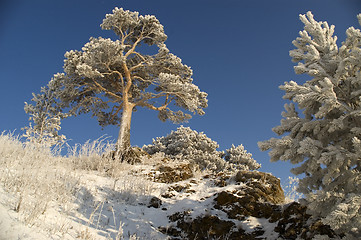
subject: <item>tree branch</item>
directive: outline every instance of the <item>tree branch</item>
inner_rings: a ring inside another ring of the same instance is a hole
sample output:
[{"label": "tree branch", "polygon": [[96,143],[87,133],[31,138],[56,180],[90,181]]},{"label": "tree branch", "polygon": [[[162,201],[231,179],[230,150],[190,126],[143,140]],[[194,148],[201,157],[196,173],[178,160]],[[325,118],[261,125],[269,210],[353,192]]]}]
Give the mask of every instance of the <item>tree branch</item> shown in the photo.
[{"label": "tree branch", "polygon": [[138,79],[144,82],[148,82],[152,83],[154,82],[150,80],[146,80],[141,77],[136,75],[137,76],[133,76],[133,79]]},{"label": "tree branch", "polygon": [[163,104],[162,106],[158,107],[153,106],[153,105],[146,102],[142,102],[141,105],[138,106],[141,106],[146,107],[152,110],[160,111],[166,109],[170,102],[166,103],[168,104]]},{"label": "tree branch", "polygon": [[141,43],[142,37],[142,33],[139,37],[134,43],[131,49],[127,50],[129,51],[123,56],[126,58],[131,54],[133,53],[136,47],[139,43],[140,41]]},{"label": "tree branch", "polygon": [[[155,94],[153,93],[147,93],[150,95],[154,95],[151,97],[147,97],[143,99],[142,99],[135,103],[136,106],[140,106],[150,108],[148,109],[160,111],[166,109],[169,104],[170,104],[173,99],[174,98],[169,98],[169,94],[164,95],[164,93]],[[162,97],[164,96],[166,97],[165,101],[163,105],[159,107],[155,107],[155,106],[147,102],[148,101],[152,99],[154,99]]]},{"label": "tree branch", "polygon": [[[114,119],[118,114],[123,107],[123,103],[121,103],[118,107],[116,112],[113,114],[112,113],[111,121],[115,120]],[[115,106],[114,106],[112,110],[113,113],[113,110]]]},{"label": "tree branch", "polygon": [[135,51],[134,51],[130,54],[134,54],[141,58],[143,61],[144,62],[146,62],[146,59],[139,53]]},{"label": "tree branch", "polygon": [[[139,37],[134,43],[131,49],[129,50],[128,51],[125,55],[125,59],[126,58],[131,54],[133,53],[137,45],[143,40],[144,26],[143,24],[142,30],[139,36]],[[130,32],[133,34],[133,31]],[[128,36],[127,34],[126,38]]]},{"label": "tree branch", "polygon": [[122,99],[121,97],[117,95],[112,92],[109,91],[100,85],[96,80],[92,79],[93,81],[96,85],[97,86],[103,91],[112,96],[118,99]]}]

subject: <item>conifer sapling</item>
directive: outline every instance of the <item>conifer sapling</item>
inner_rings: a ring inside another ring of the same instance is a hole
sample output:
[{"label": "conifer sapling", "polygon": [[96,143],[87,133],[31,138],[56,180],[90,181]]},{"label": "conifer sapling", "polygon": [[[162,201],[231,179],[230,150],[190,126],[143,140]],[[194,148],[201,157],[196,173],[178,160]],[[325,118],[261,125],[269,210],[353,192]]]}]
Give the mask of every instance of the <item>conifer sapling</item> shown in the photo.
[{"label": "conifer sapling", "polygon": [[29,120],[33,122],[33,124],[30,122],[28,127],[24,127],[25,132],[22,136],[26,137],[29,142],[41,145],[50,146],[60,143],[64,142],[66,138],[64,135],[59,135],[58,132],[61,129],[60,124],[62,119],[68,116],[68,115],[61,112],[57,106],[56,99],[56,90],[57,86],[55,81],[50,81],[48,85],[41,88],[40,94],[32,93],[33,97],[32,100],[35,104],[28,104],[26,101],[24,108],[25,112],[30,115]]}]

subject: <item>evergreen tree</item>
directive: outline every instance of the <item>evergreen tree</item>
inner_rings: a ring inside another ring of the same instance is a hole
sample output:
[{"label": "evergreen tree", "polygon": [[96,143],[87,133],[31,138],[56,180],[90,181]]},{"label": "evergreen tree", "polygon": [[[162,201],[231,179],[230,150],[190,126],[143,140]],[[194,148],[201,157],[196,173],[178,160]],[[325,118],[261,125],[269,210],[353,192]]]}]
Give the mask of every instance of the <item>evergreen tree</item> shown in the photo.
[{"label": "evergreen tree", "polygon": [[[270,150],[271,161],[284,160],[298,165],[291,170],[295,175],[304,174],[304,178],[299,181],[299,191],[305,195],[305,201],[311,214],[317,218],[321,218],[324,223],[329,225],[339,233],[345,233],[349,239],[361,237],[361,152],[360,148],[361,126],[361,31],[352,27],[348,28],[346,32],[347,38],[339,48],[336,43],[337,37],[333,35],[335,26],[330,26],[325,22],[317,22],[309,11],[306,15],[300,15],[300,19],[305,24],[304,29],[293,43],[296,48],[289,53],[293,61],[299,64],[294,68],[296,74],[307,74],[310,78],[304,84],[299,84],[293,81],[287,82],[279,88],[286,92],[284,99],[290,100],[295,103],[286,104],[280,126],[273,128],[274,132],[282,138],[273,138],[258,144],[261,150]],[[361,13],[358,18],[361,25]],[[302,110],[302,114],[299,114],[297,109]]]},{"label": "evergreen tree", "polygon": [[[101,126],[120,124],[119,136],[116,144],[117,154],[124,155],[130,148],[130,130],[132,114],[139,106],[158,112],[159,119],[163,121],[170,120],[177,123],[190,119],[191,115],[182,111],[183,109],[191,113],[204,114],[203,108],[207,107],[207,94],[200,91],[198,87],[192,83],[192,72],[191,68],[183,64],[180,58],[170,53],[165,44],[167,37],[162,26],[156,17],[148,15],[142,16],[137,12],[126,11],[121,8],[115,8],[111,14],[107,14],[101,25],[102,29],[113,30],[119,39],[115,40],[101,38],[90,38],[89,42],[85,44],[81,51],[70,51],[65,54],[64,73],[56,74],[55,78],[61,86],[57,91],[62,109],[69,108],[72,115],[91,112],[93,116],[96,116]],[[152,55],[141,52],[151,52],[157,49],[158,52]],[[149,46],[149,51],[145,48]]]},{"label": "evergreen tree", "polygon": [[[30,115],[29,120],[30,122],[28,127],[24,127],[25,132],[22,136],[26,137],[29,142],[47,146],[52,146],[58,143],[64,142],[66,138],[64,135],[59,135],[58,132],[60,129],[61,119],[66,117],[67,115],[62,113],[58,107],[55,100],[56,98],[56,88],[57,90],[56,82],[50,81],[48,85],[41,88],[40,94],[32,93],[33,97],[32,100],[35,104],[28,104],[26,101],[24,108],[25,112]],[[31,120],[33,123],[32,125]]]}]

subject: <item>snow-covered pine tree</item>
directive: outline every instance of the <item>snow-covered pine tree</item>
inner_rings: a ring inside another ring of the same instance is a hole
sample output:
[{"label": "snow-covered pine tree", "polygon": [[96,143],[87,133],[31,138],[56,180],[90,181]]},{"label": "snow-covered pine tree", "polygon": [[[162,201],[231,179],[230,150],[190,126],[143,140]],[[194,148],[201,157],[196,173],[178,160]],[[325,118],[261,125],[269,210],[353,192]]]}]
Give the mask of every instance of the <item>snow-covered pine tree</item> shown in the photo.
[{"label": "snow-covered pine tree", "polygon": [[[122,155],[127,152],[130,147],[130,131],[132,114],[139,106],[158,112],[159,119],[163,121],[170,120],[177,123],[191,118],[190,114],[184,113],[181,109],[191,113],[203,115],[207,104],[207,94],[199,89],[193,82],[191,68],[183,64],[180,58],[170,53],[165,44],[167,37],[162,26],[156,17],[148,15],[142,16],[137,12],[126,11],[121,8],[115,8],[111,14],[107,14],[101,25],[102,29],[113,30],[119,40],[114,40],[102,38],[90,38],[89,42],[85,44],[81,51],[72,51],[66,52],[65,57],[64,73],[56,74],[55,79],[62,85],[58,90],[58,95],[63,109],[70,108],[71,115],[92,112],[92,116],[96,116],[101,126],[111,125],[121,125],[116,146],[118,155]],[[158,50],[156,54],[150,55],[145,53]]]},{"label": "snow-covered pine tree", "polygon": [[[337,37],[333,36],[334,26],[330,26],[325,22],[316,22],[310,11],[305,15],[300,15],[300,19],[305,24],[304,29],[293,43],[296,48],[289,53],[293,61],[299,63],[295,68],[295,74],[307,74],[311,78],[301,85],[293,81],[287,82],[279,88],[286,92],[283,98],[295,102],[284,106],[286,110],[282,115],[281,125],[272,129],[280,138],[273,138],[258,144],[261,150],[270,150],[271,161],[284,160],[298,165],[291,171],[297,175],[304,173],[305,177],[299,181],[299,191],[305,195],[305,201],[311,214],[317,218],[321,218],[324,223],[329,225],[338,232],[346,234],[349,239],[361,237],[361,130],[361,31],[352,27],[348,28],[346,32],[346,39],[339,48],[336,43]],[[297,109],[303,110],[302,114],[298,114]],[[361,13],[358,17],[361,25]]]},{"label": "snow-covered pine tree", "polygon": [[56,82],[52,80],[48,84],[47,86],[41,88],[40,94],[32,93],[33,97],[31,100],[35,103],[33,104],[28,104],[26,101],[24,108],[25,112],[30,115],[29,120],[30,122],[28,127],[24,127],[25,132],[22,136],[26,137],[29,142],[49,147],[54,145],[60,143],[64,142],[66,138],[64,135],[59,135],[58,132],[60,129],[61,119],[66,117],[67,115],[61,112],[57,106],[56,99],[56,91],[57,87]]}]

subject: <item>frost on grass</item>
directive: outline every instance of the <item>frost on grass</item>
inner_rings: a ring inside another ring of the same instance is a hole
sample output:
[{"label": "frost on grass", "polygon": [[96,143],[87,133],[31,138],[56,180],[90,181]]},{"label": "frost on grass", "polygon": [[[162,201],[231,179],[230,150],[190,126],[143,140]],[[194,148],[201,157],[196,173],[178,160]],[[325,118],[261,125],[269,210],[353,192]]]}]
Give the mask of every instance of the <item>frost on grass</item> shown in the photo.
[{"label": "frost on grass", "polygon": [[76,190],[77,182],[77,176],[68,171],[63,167],[58,167],[62,165],[60,157],[54,155],[48,147],[43,146],[41,147],[37,144],[25,144],[18,139],[20,138],[10,133],[2,133],[0,137],[0,180],[2,189],[13,197],[7,203],[11,209],[20,214],[22,222],[31,226],[42,224],[40,219],[50,206],[54,208],[60,208],[65,212],[70,210],[70,203]]},{"label": "frost on grass", "polygon": [[105,137],[101,137],[97,139],[92,141],[88,140],[83,144],[76,144],[73,146],[68,146],[68,153],[67,155],[72,164],[73,168],[80,169],[91,171],[100,171],[98,172],[112,171],[108,173],[110,174],[114,173],[116,165],[114,165],[119,163],[114,161],[110,158],[105,156],[105,154],[110,152],[114,150],[114,144]]},{"label": "frost on grass", "polygon": [[[155,222],[166,225],[167,223],[158,218],[167,220],[167,216],[156,214],[157,210],[148,208],[147,205],[152,196],[160,196],[163,186],[157,186],[143,175],[138,176],[134,173],[140,166],[117,162],[104,157],[105,153],[113,149],[114,145],[103,138],[69,147],[69,152],[67,156],[60,156],[44,145],[25,143],[21,141],[19,137],[9,133],[1,133],[0,138],[0,184],[1,191],[0,204],[6,209],[0,213],[8,211],[9,215],[0,221],[1,229],[6,229],[6,237],[16,236],[25,239],[51,239],[143,239],[150,236],[156,239],[166,239],[165,235],[155,230],[149,222]],[[155,156],[149,163],[159,162],[162,158]],[[140,220],[145,213],[149,218]],[[112,171],[110,174],[105,169]],[[148,167],[143,165],[142,169]]]}]

